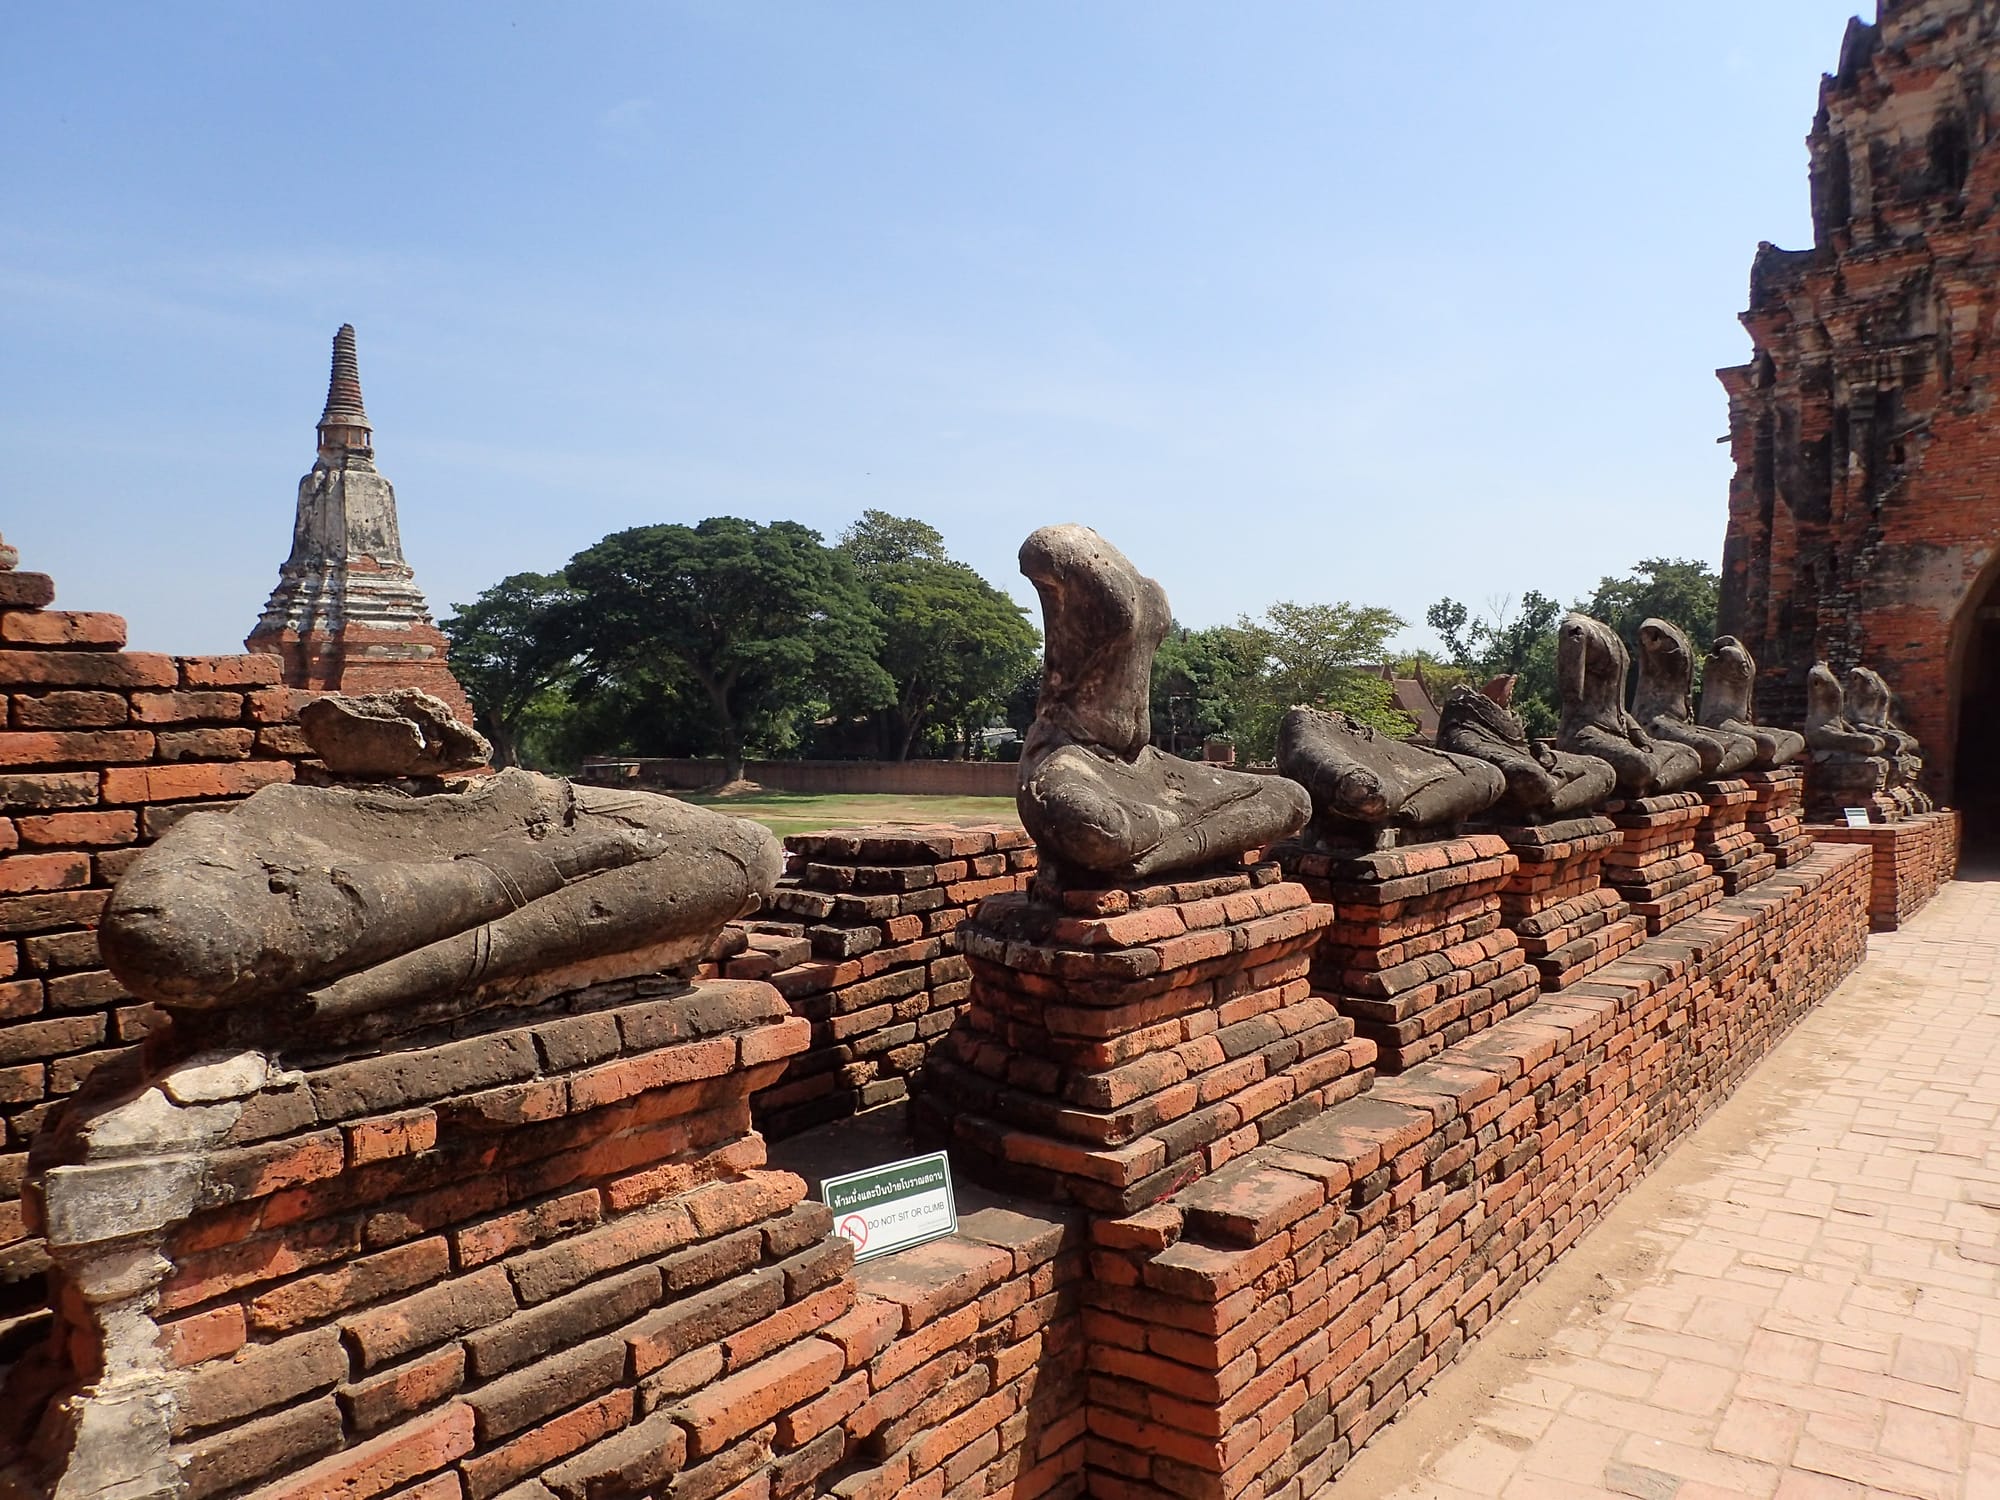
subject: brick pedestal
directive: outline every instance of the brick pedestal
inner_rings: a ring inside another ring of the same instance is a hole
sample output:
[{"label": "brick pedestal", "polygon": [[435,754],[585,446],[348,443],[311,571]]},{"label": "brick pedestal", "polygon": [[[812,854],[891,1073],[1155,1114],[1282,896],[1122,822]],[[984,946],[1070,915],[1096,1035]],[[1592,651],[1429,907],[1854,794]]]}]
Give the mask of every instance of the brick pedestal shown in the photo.
[{"label": "brick pedestal", "polygon": [[1513,932],[1540,977],[1540,989],[1553,992],[1586,977],[1638,944],[1646,936],[1645,919],[1633,915],[1624,897],[1602,881],[1603,860],[1621,841],[1616,825],[1603,816],[1590,816],[1530,827],[1501,827],[1493,830],[1520,863],[1501,889],[1499,901],[1502,926]]},{"label": "brick pedestal", "polygon": [[1326,999],[1310,994],[1308,951],[1334,916],[1270,864],[1213,877],[1104,890],[1057,890],[1045,876],[1032,892],[990,898],[960,933],[973,978],[969,1008],[929,1061],[916,1107],[920,1130],[949,1144],[958,1167],[997,1185],[1115,1213],[1136,1211],[1368,1085],[1374,1051]]},{"label": "brick pedestal", "polygon": [[480,1014],[472,1036],[446,1027],[376,1043],[332,1035],[273,1050],[219,1050],[167,1034],[134,1088],[80,1101],[53,1136],[31,1186],[60,1275],[61,1354],[8,1388],[8,1420],[35,1431],[38,1406],[78,1416],[39,1422],[39,1438],[77,1492],[304,1499],[388,1494],[495,1496],[515,1486],[572,1500],[612,1493],[717,1494],[769,1468],[805,1486],[842,1456],[804,1405],[843,1378],[843,1351],[822,1334],[855,1303],[851,1248],[795,1175],[767,1170],[747,1098],[805,1044],[807,1028],[767,984],[631,977],[587,988],[520,1011]]},{"label": "brick pedestal", "polygon": [[1849,828],[1843,823],[1808,826],[1807,835],[1818,842],[1867,845],[1872,851],[1871,874],[1868,908],[1872,931],[1894,931],[1915,915],[1956,872],[1960,831],[1960,815],[1950,809],[1862,828]]},{"label": "brick pedestal", "polygon": [[1842,822],[1845,809],[1859,806],[1869,810],[1871,821],[1884,823],[1898,820],[1903,811],[1884,786],[1884,769],[1879,761],[1823,762],[1813,758],[1805,767],[1804,803],[1806,820],[1816,823]]},{"label": "brick pedestal", "polygon": [[1686,791],[1612,804],[1606,811],[1622,835],[1619,846],[1605,855],[1604,879],[1632,904],[1633,913],[1645,919],[1648,935],[1657,935],[1673,922],[1709,907],[1723,896],[1723,882],[1695,846],[1697,829],[1708,812],[1700,794]]},{"label": "brick pedestal", "polygon": [[1703,783],[1698,789],[1705,806],[1705,815],[1696,828],[1695,847],[1712,870],[1722,879],[1724,895],[1737,895],[1775,872],[1778,860],[1747,828],[1747,818],[1757,796],[1745,781],[1731,778]]},{"label": "brick pedestal", "polygon": [[1774,855],[1779,868],[1786,868],[1803,858],[1812,846],[1811,836],[1806,833],[1800,807],[1805,778],[1803,768],[1790,765],[1769,770],[1745,772],[1739,777],[1754,795],[1744,824],[1756,840]]},{"label": "brick pedestal", "polygon": [[779,1081],[752,1100],[759,1128],[771,1139],[907,1098],[909,1081],[962,1011],[970,989],[969,970],[958,950],[957,929],[982,899],[1026,887],[1035,867],[1035,849],[1019,827],[966,828],[916,825],[871,827],[786,838],[790,866],[765,915],[741,925],[748,949],[720,966],[726,977],[768,979],[813,1026],[811,1048],[792,1059]]},{"label": "brick pedestal", "polygon": [[1273,853],[1315,898],[1333,903],[1339,916],[1313,954],[1314,983],[1355,1025],[1358,1035],[1377,1044],[1379,1071],[1396,1073],[1529,1004],[1539,995],[1537,975],[1515,934],[1502,925],[1500,892],[1520,866],[1499,836],[1485,834],[1369,853],[1328,853],[1284,844]]}]

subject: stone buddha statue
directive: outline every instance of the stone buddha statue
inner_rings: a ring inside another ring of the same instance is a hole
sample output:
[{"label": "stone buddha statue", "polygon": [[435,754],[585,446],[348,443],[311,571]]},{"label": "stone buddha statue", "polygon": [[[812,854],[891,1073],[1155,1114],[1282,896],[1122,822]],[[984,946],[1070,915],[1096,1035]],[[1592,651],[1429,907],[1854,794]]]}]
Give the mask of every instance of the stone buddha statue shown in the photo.
[{"label": "stone buddha statue", "polygon": [[1398,833],[1450,830],[1466,818],[1491,806],[1505,792],[1505,779],[1498,767],[1480,759],[1403,743],[1346,714],[1294,706],[1281,723],[1277,751],[1278,771],[1305,787],[1312,804],[1314,833],[1326,844],[1378,847]]},{"label": "stone buddha statue", "polygon": [[1757,724],[1754,713],[1754,685],[1758,666],[1746,647],[1736,637],[1725,635],[1715,639],[1705,663],[1699,717],[1704,726],[1749,737],[1756,745],[1755,767],[1763,771],[1787,764],[1805,754],[1805,737],[1797,732]]},{"label": "stone buddha statue", "polygon": [[1893,693],[1881,673],[1859,664],[1848,673],[1845,695],[1847,717],[1857,728],[1880,737],[1884,744],[1883,754],[1889,763],[1887,790],[1909,811],[1927,810],[1931,800],[1921,791],[1920,780],[1924,763],[1917,738],[1894,724],[1892,716]]},{"label": "stone buddha statue", "polygon": [[[404,784],[266,786],[235,809],[186,817],[136,860],[112,894],[99,936],[108,967],[131,993],[177,1012],[220,1011],[276,1001],[300,1005],[302,1018],[507,994],[510,981],[543,980],[567,965],[607,966],[627,956],[629,973],[691,968],[722,924],[755,908],[782,871],[782,850],[763,827],[660,795],[590,787],[511,768],[413,796]],[[452,733],[420,710],[398,729],[394,701],[381,698],[308,715],[307,730],[332,772],[397,777],[464,759],[469,730]],[[447,748],[428,756],[410,742],[425,738]]]},{"label": "stone buddha statue", "polygon": [[1114,880],[1134,880],[1223,863],[1299,830],[1311,813],[1304,790],[1281,777],[1247,773],[1170,756],[1150,744],[1150,681],[1153,658],[1172,621],[1165,592],[1095,531],[1075,524],[1036,530],[1020,548],[1020,566],[1043,600],[1046,639],[1044,682],[1020,765],[1017,804],[1022,821],[1044,856],[1059,867]]},{"label": "stone buddha statue", "polygon": [[1807,676],[1808,708],[1803,736],[1815,762],[1831,763],[1837,758],[1882,759],[1887,743],[1881,735],[1856,725],[1848,715],[1844,693],[1839,680],[1825,662],[1815,663]]},{"label": "stone buddha statue", "polygon": [[1757,744],[1749,735],[1695,722],[1691,695],[1694,660],[1691,644],[1678,626],[1659,618],[1647,618],[1639,629],[1640,655],[1639,681],[1634,698],[1632,714],[1655,740],[1677,743],[1693,749],[1700,758],[1701,773],[1706,778],[1725,777],[1750,767],[1757,758]]},{"label": "stone buddha statue", "polygon": [[1611,796],[1616,786],[1616,772],[1609,763],[1596,757],[1557,750],[1548,740],[1530,740],[1518,715],[1509,707],[1517,678],[1503,673],[1478,690],[1463,684],[1453,687],[1442,706],[1437,738],[1440,750],[1485,761],[1500,769],[1506,790],[1491,812],[1500,820],[1529,825],[1582,815]]},{"label": "stone buddha statue", "polygon": [[1631,661],[1623,642],[1607,625],[1573,611],[1566,615],[1558,631],[1558,683],[1563,711],[1556,746],[1568,752],[1603,759],[1615,769],[1617,792],[1625,798],[1641,798],[1678,790],[1701,776],[1701,760],[1693,747],[1670,741],[1656,741],[1623,705]]}]

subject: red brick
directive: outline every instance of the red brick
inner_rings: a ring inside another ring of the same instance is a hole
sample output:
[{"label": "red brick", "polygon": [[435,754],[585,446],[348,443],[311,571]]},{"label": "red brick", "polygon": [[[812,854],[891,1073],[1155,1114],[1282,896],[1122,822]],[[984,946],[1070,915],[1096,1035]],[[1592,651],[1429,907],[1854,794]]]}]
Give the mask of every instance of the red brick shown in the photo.
[{"label": "red brick", "polygon": [[8,569],[0,572],[0,610],[39,610],[51,604],[55,596],[53,579],[45,573]]},{"label": "red brick", "polygon": [[332,1317],[353,1307],[365,1305],[448,1277],[451,1260],[441,1237],[413,1242],[304,1276],[256,1296],[248,1305],[249,1320],[261,1333],[280,1332]]},{"label": "red brick", "polygon": [[260,1500],[372,1500],[400,1486],[437,1470],[470,1452],[475,1439],[472,1409],[458,1404],[348,1449],[260,1492]]},{"label": "red brick", "polygon": [[347,1143],[347,1164],[354,1167],[416,1154],[431,1149],[438,1143],[438,1121],[435,1111],[425,1109],[351,1123],[342,1127]]},{"label": "red brick", "polygon": [[96,691],[59,691],[37,696],[17,696],[12,701],[12,727],[17,730],[81,730],[119,727],[127,723],[130,716],[127,697],[120,693]]},{"label": "red brick", "polygon": [[234,723],[242,717],[245,700],[241,694],[217,691],[173,692],[135,693],[130,698],[132,718],[139,723],[164,725],[198,722]]},{"label": "red brick", "polygon": [[439,1405],[463,1386],[467,1361],[463,1346],[452,1343],[361,1380],[342,1390],[339,1396],[352,1430],[362,1437],[392,1426]]},{"label": "red brick", "polygon": [[250,757],[256,745],[256,732],[247,728],[202,728],[187,730],[164,730],[158,733],[155,752],[156,759],[162,762],[217,761],[241,760]]},{"label": "red brick", "polygon": [[821,1340],[811,1339],[792,1346],[693,1394],[675,1412],[688,1431],[691,1454],[705,1458],[791,1407],[829,1391],[845,1370],[840,1349]]},{"label": "red brick", "polygon": [[137,819],[131,811],[62,813],[20,817],[15,820],[22,842],[31,846],[54,847],[99,847],[129,844],[138,838]]},{"label": "red brick", "polygon": [[461,1265],[470,1268],[578,1229],[586,1229],[600,1221],[601,1209],[597,1192],[593,1189],[574,1193],[456,1230],[453,1237]]},{"label": "red brick", "polygon": [[231,1303],[161,1325],[161,1342],[171,1365],[183,1367],[230,1355],[243,1346],[246,1338],[246,1322],[243,1307]]},{"label": "red brick", "polygon": [[52,651],[24,649],[0,649],[0,688],[11,690],[46,688],[127,689],[175,687],[180,676],[171,658],[152,654],[128,652]]},{"label": "red brick", "polygon": [[501,1267],[494,1266],[428,1288],[396,1303],[352,1315],[342,1322],[365,1369],[372,1369],[443,1340],[496,1324],[513,1312],[516,1305],[508,1279]]},{"label": "red brick", "polygon": [[230,687],[273,686],[282,680],[282,663],[278,657],[263,654],[199,656],[178,658],[181,686],[192,689]]},{"label": "red brick", "polygon": [[266,785],[292,781],[295,773],[290,762],[276,761],[207,765],[185,765],[151,768],[113,768],[103,773],[102,795],[106,803],[119,805],[248,795]]},{"label": "red brick", "polygon": [[325,1389],[346,1376],[349,1364],[337,1330],[329,1328],[303,1333],[274,1343],[242,1347],[233,1358],[213,1360],[192,1370],[173,1409],[176,1431],[214,1426],[297,1400],[311,1391]]},{"label": "red brick", "polygon": [[0,894],[17,894],[82,888],[90,883],[90,861],[87,855],[64,853],[45,853],[0,856]]},{"label": "red brick", "polygon": [[126,622],[122,617],[112,614],[47,610],[33,613],[9,612],[0,615],[0,641],[10,645],[116,648],[123,647],[126,639]]}]

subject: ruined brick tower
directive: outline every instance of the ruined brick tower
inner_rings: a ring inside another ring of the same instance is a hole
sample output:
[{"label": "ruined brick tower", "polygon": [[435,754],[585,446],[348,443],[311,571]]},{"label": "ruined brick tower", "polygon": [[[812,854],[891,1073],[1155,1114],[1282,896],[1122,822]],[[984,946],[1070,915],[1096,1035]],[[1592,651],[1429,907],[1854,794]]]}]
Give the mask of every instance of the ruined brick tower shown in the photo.
[{"label": "ruined brick tower", "polygon": [[414,686],[445,700],[468,725],[473,717],[468,699],[446,664],[446,639],[434,622],[400,546],[394,488],[375,468],[371,429],[362,401],[353,325],[343,325],[336,334],[326,407],[318,423],[318,453],[312,469],[299,483],[293,544],[276,587],[246,645],[250,651],[280,656],[288,686],[358,693]]},{"label": "ruined brick tower", "polygon": [[2000,813],[2000,437],[1992,408],[2000,389],[2000,59],[2000,9],[1989,0],[1881,0],[1874,24],[1850,21],[1835,74],[1824,77],[1809,141],[1814,247],[1796,252],[1760,245],[1743,320],[1755,346],[1750,361],[1718,373],[1728,393],[1734,465],[1724,565],[1721,629],[1745,639],[1762,664],[1759,710],[1769,722],[1796,723],[1803,717],[1805,674],[1817,657],[1841,670],[1866,661],[1898,689],[1903,720],[1924,742],[1929,790],[1964,806],[1970,818]]}]

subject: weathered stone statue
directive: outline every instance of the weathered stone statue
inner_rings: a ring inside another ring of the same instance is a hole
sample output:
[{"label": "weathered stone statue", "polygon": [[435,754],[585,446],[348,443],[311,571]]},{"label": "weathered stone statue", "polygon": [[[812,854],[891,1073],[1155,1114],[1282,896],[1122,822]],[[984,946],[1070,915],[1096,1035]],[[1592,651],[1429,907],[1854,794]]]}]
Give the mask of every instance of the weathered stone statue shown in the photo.
[{"label": "weathered stone statue", "polygon": [[332,774],[357,779],[429,778],[486,765],[492,753],[488,741],[456,719],[447,703],[418,689],[403,688],[381,694],[353,697],[334,695],[312,699],[302,706],[298,715],[302,733]]},{"label": "weathered stone statue", "polygon": [[1754,687],[1758,664],[1738,638],[1726,635],[1716,638],[1705,662],[1699,721],[1706,727],[1749,737],[1756,746],[1755,768],[1772,769],[1797,759],[1806,752],[1804,736],[1794,731],[1759,725],[1754,718]]},{"label": "weathered stone statue", "polygon": [[1313,807],[1313,830],[1323,842],[1378,847],[1396,831],[1451,830],[1466,818],[1491,806],[1507,788],[1499,769],[1483,760],[1403,743],[1346,714],[1294,706],[1281,723],[1277,749],[1278,771],[1305,787]]},{"label": "weathered stone statue", "polygon": [[1172,621],[1164,591],[1096,532],[1076,524],[1036,530],[1021,547],[1019,564],[1042,598],[1045,620],[1045,679],[1021,760],[1017,804],[1024,825],[1045,856],[1061,867],[1118,879],[1140,879],[1221,862],[1299,830],[1311,812],[1303,789],[1281,777],[1250,774],[1172,757],[1150,745],[1150,676],[1153,657]]},{"label": "weathered stone statue", "polygon": [[1461,683],[1450,691],[1440,713],[1438,744],[1445,751],[1482,760],[1499,768],[1505,780],[1505,794],[1492,810],[1494,816],[1505,821],[1531,825],[1585,813],[1611,796],[1616,786],[1616,772],[1609,763],[1594,756],[1559,752],[1548,740],[1530,740],[1521,721],[1509,707],[1516,680],[1512,673],[1494,677],[1479,691]]},{"label": "weathered stone statue", "polygon": [[1756,742],[1747,735],[1695,722],[1691,697],[1694,660],[1692,647],[1684,632],[1670,622],[1651,617],[1640,625],[1640,672],[1632,713],[1654,739],[1686,745],[1698,754],[1704,778],[1726,777],[1750,767],[1758,756]]},{"label": "weathered stone statue", "polygon": [[1605,760],[1615,769],[1618,793],[1627,798],[1641,798],[1678,790],[1701,776],[1700,756],[1689,745],[1656,741],[1623,705],[1630,660],[1623,642],[1607,625],[1573,611],[1565,616],[1558,633],[1558,680],[1563,712],[1556,744],[1560,749]]},{"label": "weathered stone statue", "polygon": [[1889,763],[1887,790],[1910,811],[1928,810],[1931,801],[1919,788],[1923,764],[1918,739],[1894,724],[1892,716],[1893,695],[1885,678],[1873,669],[1859,664],[1848,673],[1845,696],[1847,717],[1856,727],[1883,739],[1883,755]]},{"label": "weathered stone statue", "polygon": [[1881,759],[1887,743],[1879,734],[1860,728],[1848,716],[1844,692],[1838,679],[1825,662],[1815,663],[1808,675],[1808,711],[1803,736],[1816,762],[1830,762],[1837,757]]},{"label": "weathered stone statue", "polygon": [[561,986],[560,966],[641,953],[653,970],[693,961],[718,926],[750,909],[771,890],[782,867],[779,845],[764,828],[658,795],[581,786],[511,769],[453,791],[413,797],[391,789],[278,785],[264,788],[233,811],[187,817],[140,857],[113,892],[99,937],[108,966],[129,992],[174,1011],[210,1011],[301,999],[307,1013],[357,1013],[422,1001],[507,992],[506,981],[525,974]]}]

